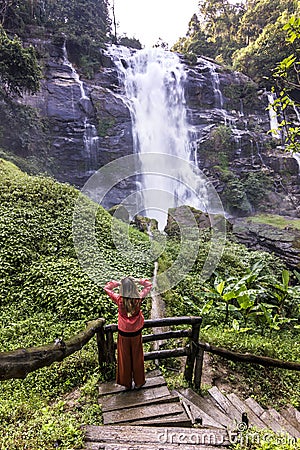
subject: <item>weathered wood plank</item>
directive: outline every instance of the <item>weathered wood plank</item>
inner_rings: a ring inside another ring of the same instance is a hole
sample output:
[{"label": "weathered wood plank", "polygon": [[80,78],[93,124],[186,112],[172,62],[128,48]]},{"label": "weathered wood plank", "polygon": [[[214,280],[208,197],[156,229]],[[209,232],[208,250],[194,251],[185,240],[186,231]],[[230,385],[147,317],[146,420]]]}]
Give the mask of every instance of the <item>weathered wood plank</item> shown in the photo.
[{"label": "weathered wood plank", "polygon": [[265,422],[270,429],[277,433],[284,433],[285,431],[283,427],[276,421],[268,410],[266,410],[261,416],[260,418]]},{"label": "weathered wood plank", "polygon": [[144,355],[144,360],[146,361],[158,359],[165,359],[173,357],[177,357],[186,356],[189,354],[189,348],[187,345],[186,347],[167,350],[160,350],[149,352],[145,352]]},{"label": "weathered wood plank", "polygon": [[179,391],[175,391],[184,402],[189,406],[193,417],[193,422],[199,422],[201,418],[201,426],[204,428],[210,428],[210,427],[219,429],[224,429],[225,427],[214,419],[214,418],[209,415],[202,409],[197,406],[191,401],[187,398],[182,395]]},{"label": "weathered wood plank", "polygon": [[[126,391],[124,387],[115,383],[115,381],[110,381],[112,382],[102,383],[99,386],[99,395],[102,396],[111,394],[124,393],[124,395]],[[164,378],[162,376],[158,376],[156,377],[146,377],[146,382],[142,389],[146,389],[156,387],[162,386],[166,386],[166,382]],[[101,400],[100,398],[100,402],[101,404]]]},{"label": "weathered wood plank", "polygon": [[161,426],[183,427],[191,427],[192,424],[190,420],[187,416],[185,412],[182,412],[182,413],[175,416],[168,416],[152,419],[154,418],[143,420],[143,419],[134,422],[134,425],[147,426],[158,426],[163,427]]},{"label": "weathered wood plank", "polygon": [[[193,316],[181,316],[179,317],[175,317],[155,319],[151,319],[145,320],[144,325],[144,329],[148,328],[159,327],[165,327],[174,325],[193,324],[200,323],[201,325],[202,319],[201,317]],[[117,324],[109,324],[104,327],[104,331],[107,332],[111,332],[109,331],[116,332],[118,329]]]},{"label": "weathered wood plank", "polygon": [[248,398],[244,401],[266,425],[266,428],[270,428],[272,430],[277,433],[281,433],[285,431],[284,430],[280,425],[272,416],[269,412],[261,407],[262,406],[252,398]]},{"label": "weathered wood plank", "polygon": [[282,414],[285,418],[291,424],[300,432],[300,413],[297,409],[290,405],[288,405],[282,409],[281,412],[281,416]]},{"label": "weathered wood plank", "polygon": [[242,417],[242,413],[246,411],[249,421],[249,425],[251,426],[255,426],[259,428],[264,429],[265,427],[265,423],[256,415],[252,409],[248,407],[248,405],[239,398],[235,393],[230,393],[232,394],[227,395],[227,397],[230,401],[240,413],[240,418]]},{"label": "weathered wood plank", "polygon": [[92,442],[112,444],[120,444],[133,443],[141,445],[145,445],[147,449],[158,444],[162,449],[164,445],[175,445],[184,444],[184,449],[191,448],[195,450],[195,446],[203,445],[204,446],[209,446],[210,450],[215,446],[219,448],[222,446],[229,446],[228,433],[224,430],[218,430],[191,428],[162,427],[130,426],[108,425],[106,426],[85,426],[85,434],[86,442]]},{"label": "weathered wood plank", "polygon": [[190,337],[192,332],[190,331],[192,330],[178,330],[174,331],[171,331],[154,334],[144,335],[142,337],[142,342],[144,343],[151,342],[159,340],[165,340],[175,338],[186,337]]},{"label": "weathered wood plank", "polygon": [[245,400],[245,404],[259,417],[263,416],[262,415],[265,411],[258,402],[257,402],[252,398],[250,397]]},{"label": "weathered wood plank", "polygon": [[273,408],[268,409],[268,410],[271,415],[280,425],[284,430],[292,436],[296,438],[300,438],[300,432],[291,424],[287,421],[283,415],[282,415],[277,411]]},{"label": "weathered wood plank", "polygon": [[122,422],[125,423],[132,422],[138,420],[142,417],[147,419],[152,418],[160,417],[169,415],[174,415],[182,413],[183,409],[181,404],[175,403],[170,404],[166,403],[168,404],[153,405],[130,408],[119,411],[111,411],[103,414],[103,421],[104,425],[109,424],[117,424]]},{"label": "weathered wood plank", "polygon": [[215,405],[207,396],[205,398],[200,396],[190,389],[183,389],[181,388],[177,391],[189,400],[208,415],[209,417],[213,417],[215,421],[222,425],[222,426],[232,428],[233,421],[223,412],[217,407]]},{"label": "weathered wood plank", "polygon": [[162,402],[160,403],[165,403],[179,401],[178,396],[172,396],[166,386],[163,386],[155,388],[151,389],[152,388],[137,391],[133,390],[125,393],[111,396],[103,396],[100,402],[102,405],[102,412],[125,409],[140,406],[147,405]]},{"label": "weathered wood plank", "polygon": [[[84,448],[86,450],[145,450],[195,450],[195,445],[187,446],[186,444],[176,445],[177,444],[171,445],[164,445],[160,444],[154,445],[143,445],[139,444],[137,448],[132,442],[128,442],[125,448],[123,444],[108,444],[105,442],[97,442],[99,443],[91,442],[87,442]],[[227,447],[205,446],[201,446],[201,450],[219,450]]]},{"label": "weathered wood plank", "polygon": [[216,386],[214,386],[208,390],[209,394],[209,397],[215,402],[218,407],[225,412],[228,417],[239,422],[241,422],[241,415],[239,411],[220,391]]}]

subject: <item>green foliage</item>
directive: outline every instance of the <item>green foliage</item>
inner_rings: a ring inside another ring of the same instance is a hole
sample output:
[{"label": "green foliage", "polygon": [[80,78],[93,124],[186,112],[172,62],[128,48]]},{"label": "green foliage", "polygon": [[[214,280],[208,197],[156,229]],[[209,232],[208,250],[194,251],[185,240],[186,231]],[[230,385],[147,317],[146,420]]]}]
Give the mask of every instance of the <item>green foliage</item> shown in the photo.
[{"label": "green foliage", "polygon": [[264,430],[257,429],[254,427],[245,432],[240,433],[236,436],[234,433],[232,437],[234,443],[232,447],[233,450],[241,450],[246,448],[252,450],[296,450],[300,448],[300,440],[293,438],[286,433],[279,434],[269,430],[268,431]]},{"label": "green foliage", "polygon": [[257,214],[259,215],[252,216],[249,218],[252,222],[257,223],[262,223],[271,225],[278,228],[283,229],[286,227],[295,229],[300,230],[300,220],[295,218],[296,219],[288,218],[286,217],[273,214]]},{"label": "green foliage", "polygon": [[[295,330],[286,330],[269,333],[262,336],[254,332],[241,332],[232,328],[221,327],[217,324],[209,327],[202,326],[200,332],[200,340],[211,344],[243,353],[249,352],[250,353],[288,361],[299,362],[299,357],[297,348],[299,344],[299,331]],[[244,388],[248,396],[252,396],[263,406],[268,407],[272,404],[275,407],[281,407],[285,404],[290,403],[299,409],[299,397],[300,381],[298,373],[281,369],[268,368],[257,365],[238,363],[227,361],[225,370],[229,375],[234,373],[239,382],[240,388]]]},{"label": "green foliage", "polygon": [[282,29],[283,23],[283,19],[280,17],[275,24],[268,24],[256,40],[252,43],[238,51],[234,55],[234,68],[241,71],[246,74],[252,79],[262,85],[267,86],[270,90],[270,82],[266,84],[266,79],[270,78],[273,68],[280,60],[283,56],[287,54],[288,50],[285,40],[285,36]]},{"label": "green foliage", "polygon": [[142,46],[139,40],[133,37],[123,36],[121,36],[118,40],[119,45],[125,46],[131,48],[138,49],[138,50],[142,48]]},{"label": "green foliage", "polygon": [[[300,310],[300,276],[290,274],[279,259],[269,254],[259,251],[249,251],[243,245],[235,244],[228,239],[216,273],[206,282],[202,281],[199,276],[208,254],[210,237],[208,231],[201,231],[198,257],[191,271],[177,286],[164,294],[168,316],[195,315],[203,317],[200,340],[243,353],[248,352],[290,361],[298,361],[299,330]],[[299,378],[296,372],[285,371],[229,362],[221,362],[226,365],[225,372],[238,378],[240,387],[244,387],[248,394],[255,397],[261,403],[269,406],[271,404],[280,406],[290,402],[299,408],[299,398],[295,393],[299,391]],[[180,243],[170,237],[166,244],[165,251],[159,261],[159,270],[166,270],[177,256],[180,248]]]},{"label": "green foliage", "polygon": [[3,134],[0,130],[0,156],[17,164],[20,168],[28,173],[40,173],[45,171],[45,167],[49,167],[51,160],[48,155],[48,147],[49,143],[48,139],[49,123],[48,119],[40,117],[35,109],[29,106],[12,102],[7,99],[1,103],[0,116],[1,127],[3,127]]},{"label": "green foliage", "polygon": [[234,142],[231,128],[225,125],[220,125],[213,128],[210,133],[209,139],[206,140],[204,144],[201,144],[201,152],[204,156],[207,162],[212,166],[219,166],[226,171],[228,168],[228,163],[234,149]]},{"label": "green foliage", "polygon": [[254,208],[258,207],[268,191],[271,190],[271,185],[272,181],[268,176],[261,172],[255,173],[257,172],[250,172],[243,181],[244,189],[248,200]]},{"label": "green foliage", "polygon": [[241,180],[234,176],[231,176],[227,181],[226,186],[222,195],[222,199],[224,199],[226,209],[233,212],[238,212],[243,214],[251,212],[251,206],[247,197],[243,183]]},{"label": "green foliage", "polygon": [[1,24],[0,29],[0,83],[2,93],[11,94],[20,96],[24,93],[28,92],[32,94],[38,91],[39,87],[39,83],[41,76],[41,70],[38,64],[34,48],[31,46],[24,48],[19,38],[9,39]]},{"label": "green foliage", "polygon": [[[20,0],[5,0],[3,7],[0,11],[0,16],[4,29],[19,36],[26,37],[30,34],[40,35],[44,36],[47,33],[51,33],[57,39],[64,39],[67,35],[67,47],[71,61],[81,68],[84,75],[88,78],[92,78],[102,63],[100,50],[110,38],[110,33],[111,21],[109,15],[107,0],[83,0],[77,1],[73,0],[67,2],[63,0],[55,1],[47,1],[37,0],[33,2],[29,0],[22,1]],[[12,79],[19,81],[19,75],[24,78],[23,84],[26,80],[25,76],[21,74],[21,70],[14,70],[12,74]],[[30,69],[32,84],[34,86],[36,68],[32,65]],[[34,52],[31,47],[26,50],[28,57]],[[29,77],[28,79],[26,89],[34,92],[29,83]],[[16,38],[12,42],[16,44],[20,41]],[[11,57],[12,62],[17,58]],[[10,54],[13,56],[11,47]],[[12,63],[10,67],[14,67]]]},{"label": "green foliage", "polygon": [[[148,237],[135,230],[128,230],[129,239],[132,244],[132,251],[126,250],[126,258],[122,258],[111,235],[112,218],[102,207],[98,207],[95,225],[99,258],[106,263],[99,270],[99,283],[92,281],[79,264],[72,237],[72,227],[74,207],[79,195],[78,191],[71,186],[60,184],[49,178],[28,176],[11,163],[0,159],[0,297],[1,307],[0,352],[52,343],[58,336],[66,340],[85,328],[86,321],[102,316],[109,322],[116,322],[117,306],[110,301],[102,289],[104,282],[112,278],[131,274],[139,277],[152,275],[152,262],[148,259],[142,260],[140,256],[141,249],[145,254],[149,248]],[[33,449],[50,450],[56,445],[65,450],[81,448],[83,436],[81,424],[101,424],[101,410],[97,401],[97,384],[103,375],[98,370],[96,341],[92,340],[82,349],[61,362],[28,374],[25,380],[7,380],[0,383],[0,448],[18,449],[27,447]],[[90,215],[92,202],[87,200],[85,213]],[[115,228],[115,234],[123,235],[122,224],[119,230]]]},{"label": "green foliage", "polygon": [[279,118],[279,128],[282,132],[286,146],[286,150],[295,152],[299,151],[300,145],[300,131],[299,126],[295,126],[289,118],[294,109],[294,105],[299,106],[300,100],[297,94],[300,88],[299,71],[299,66],[300,62],[299,57],[300,29],[300,19],[293,15],[282,28],[285,33],[287,45],[289,46],[290,54],[277,63],[273,70],[271,79],[274,84],[272,88],[276,95],[276,97],[272,107],[276,112]]}]

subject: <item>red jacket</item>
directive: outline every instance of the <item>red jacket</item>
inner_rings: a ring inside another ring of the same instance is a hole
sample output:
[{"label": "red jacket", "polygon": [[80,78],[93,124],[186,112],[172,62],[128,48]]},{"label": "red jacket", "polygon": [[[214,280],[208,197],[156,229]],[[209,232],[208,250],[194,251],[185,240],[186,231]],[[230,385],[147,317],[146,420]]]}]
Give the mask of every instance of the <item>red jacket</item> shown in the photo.
[{"label": "red jacket", "polygon": [[[120,294],[113,291],[113,289],[119,286],[120,282],[113,280],[105,284],[104,290],[109,296],[118,306],[118,329],[124,332],[135,332],[143,328],[144,322],[144,317],[140,309],[140,305],[138,306],[137,311],[133,316],[129,317],[128,316],[123,304],[123,300]],[[141,279],[137,282],[145,287],[140,293],[140,299],[144,298],[150,291],[152,287],[152,283],[147,279]]]}]

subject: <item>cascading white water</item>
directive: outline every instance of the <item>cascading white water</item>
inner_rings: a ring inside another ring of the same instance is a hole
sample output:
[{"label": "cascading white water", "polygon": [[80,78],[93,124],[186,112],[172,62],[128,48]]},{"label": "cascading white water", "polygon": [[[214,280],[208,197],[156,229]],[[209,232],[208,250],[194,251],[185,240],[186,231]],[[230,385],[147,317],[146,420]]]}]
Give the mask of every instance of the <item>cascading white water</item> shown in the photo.
[{"label": "cascading white water", "polygon": [[80,88],[81,95],[81,99],[88,99],[84,89],[83,83],[80,79],[79,75],[72,64],[68,59],[68,56],[66,47],[66,43],[64,40],[63,49],[63,61],[66,66],[70,67],[73,79],[74,79],[79,86]]},{"label": "cascading white water", "polygon": [[280,133],[278,121],[276,112],[274,110],[271,105],[273,104],[275,99],[273,93],[269,93],[267,94],[269,105],[269,112],[270,124],[270,128],[272,135],[272,137],[276,139],[280,139],[281,138]]},{"label": "cascading white water", "polygon": [[[164,51],[158,48],[146,49],[130,54],[127,48],[125,55],[120,55],[121,51],[119,47],[113,56],[121,74],[132,119],[132,127],[135,152],[141,155],[152,153],[160,155],[171,155],[189,161],[193,161],[192,150],[189,140],[184,93],[184,82],[186,78],[184,68],[176,54]],[[157,218],[161,229],[166,221],[168,208],[185,204],[204,210],[206,201],[204,181],[199,177],[199,186],[191,188],[192,176],[187,170],[181,171],[179,167],[175,178],[157,174],[149,173],[149,167],[143,166],[141,171],[142,177],[143,209],[142,213],[149,217]],[[157,196],[157,204],[162,205],[162,198],[165,193],[171,193],[174,201],[170,204],[170,195],[166,196],[165,205],[158,210],[152,206],[155,201],[152,196]],[[199,188],[202,193],[203,203],[199,205]],[[192,193],[196,189],[198,196]],[[166,164],[170,163],[167,156]],[[162,160],[160,156],[160,165]]]},{"label": "cascading white water", "polygon": [[[96,128],[93,124],[89,123],[87,114],[86,114],[83,121],[84,129],[83,142],[85,151],[87,158],[88,163],[86,169],[88,174],[94,173],[97,166],[97,161],[98,143],[99,139]],[[63,49],[63,63],[71,69],[71,73],[74,80],[78,85],[80,89],[80,97],[78,101],[80,102],[83,111],[88,111],[90,102],[90,99],[87,95],[84,86],[83,82],[80,78],[78,73],[70,61],[69,62],[66,46],[66,42],[64,42]],[[91,170],[91,167],[94,167],[94,170]]]}]

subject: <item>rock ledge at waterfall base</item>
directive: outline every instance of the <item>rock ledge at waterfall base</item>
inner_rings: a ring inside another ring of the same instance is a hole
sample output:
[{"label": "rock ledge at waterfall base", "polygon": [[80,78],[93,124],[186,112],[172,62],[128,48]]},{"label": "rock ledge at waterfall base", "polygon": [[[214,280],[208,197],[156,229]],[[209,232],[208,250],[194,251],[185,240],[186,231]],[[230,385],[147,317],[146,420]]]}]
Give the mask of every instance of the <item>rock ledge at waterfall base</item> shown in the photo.
[{"label": "rock ledge at waterfall base", "polygon": [[251,221],[251,218],[240,218],[238,219],[231,219],[232,225],[232,233],[238,242],[246,245],[249,249],[256,250],[263,250],[272,253],[276,256],[280,257],[290,269],[300,269],[300,230],[293,228],[292,224],[293,218],[290,218],[291,225],[288,225],[283,229],[264,223],[255,223]]}]

